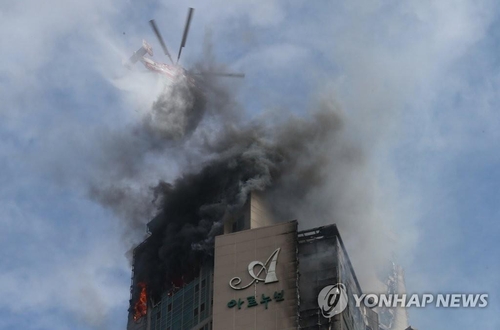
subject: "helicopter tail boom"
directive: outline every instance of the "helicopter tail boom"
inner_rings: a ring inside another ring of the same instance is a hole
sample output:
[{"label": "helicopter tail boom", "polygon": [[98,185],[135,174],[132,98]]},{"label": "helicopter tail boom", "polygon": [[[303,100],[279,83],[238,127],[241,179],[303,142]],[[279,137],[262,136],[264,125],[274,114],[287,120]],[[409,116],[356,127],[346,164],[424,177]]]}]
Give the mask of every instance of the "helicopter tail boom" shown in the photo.
[{"label": "helicopter tail boom", "polygon": [[125,66],[131,66],[141,59],[142,58],[147,54],[151,56],[153,56],[153,51],[151,46],[144,39],[141,47],[135,52],[133,54],[125,64]]}]

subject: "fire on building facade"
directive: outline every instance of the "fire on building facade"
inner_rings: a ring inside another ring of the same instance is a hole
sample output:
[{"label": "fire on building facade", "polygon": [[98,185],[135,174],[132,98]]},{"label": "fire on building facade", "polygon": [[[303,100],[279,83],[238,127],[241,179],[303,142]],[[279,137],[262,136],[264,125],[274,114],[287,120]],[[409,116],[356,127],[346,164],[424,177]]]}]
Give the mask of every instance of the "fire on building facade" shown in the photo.
[{"label": "fire on building facade", "polygon": [[[176,283],[172,281],[162,289],[162,293],[156,297],[146,297],[146,311],[137,313],[137,304],[141,304],[141,297],[132,295],[127,330],[222,330],[239,329],[243,330],[290,329],[371,330],[379,329],[378,316],[376,312],[364,306],[356,307],[352,295],[363,293],[336,225],[331,225],[298,232],[298,221],[293,221],[274,224],[258,197],[254,195],[241,213],[224,222],[224,234],[216,236],[213,255],[203,260],[197,269],[184,276],[180,274],[170,277],[179,279]],[[345,288],[348,298],[342,311],[338,313],[328,313],[319,298],[325,288],[340,284]],[[148,243],[148,239],[134,250],[135,261]],[[137,289],[136,285],[144,285],[133,276],[132,291]]]}]

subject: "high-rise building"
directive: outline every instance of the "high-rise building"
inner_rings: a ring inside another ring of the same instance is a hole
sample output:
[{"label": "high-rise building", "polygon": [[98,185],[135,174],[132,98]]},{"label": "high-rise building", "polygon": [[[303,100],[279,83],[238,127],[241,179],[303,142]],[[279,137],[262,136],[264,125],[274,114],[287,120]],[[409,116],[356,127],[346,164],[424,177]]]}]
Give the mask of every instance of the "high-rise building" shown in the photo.
[{"label": "high-rise building", "polygon": [[[356,329],[369,330],[378,330],[378,314],[363,305],[357,307],[353,298],[354,293],[359,297],[363,293],[336,225],[331,225],[298,232],[297,232],[299,265],[299,285],[301,298],[299,309],[300,316],[299,323],[300,329],[333,329],[352,330]],[[319,306],[319,299],[318,294],[326,287],[337,284],[343,285],[347,296],[345,309],[331,318],[325,318],[324,306]]]},{"label": "high-rise building", "polygon": [[[385,293],[389,295],[394,295],[398,294],[401,295],[406,293],[406,288],[405,284],[404,271],[402,267],[393,261],[388,261],[382,268],[381,274],[379,276],[383,286],[385,289]],[[409,326],[408,319],[408,314],[406,308],[400,306],[396,307],[387,307],[383,306],[375,308],[379,316],[379,326],[380,330],[398,330],[403,329],[407,330]]]},{"label": "high-rise building", "polygon": [[[298,232],[297,220],[274,224],[261,199],[253,193],[251,198],[240,213],[225,220],[223,235],[215,236],[214,257],[204,259],[204,263],[196,269],[185,274],[177,274],[161,295],[155,298],[147,297],[145,288],[150,284],[132,280],[133,289],[141,293],[132,298],[127,330],[231,330],[235,329],[248,330],[324,329],[335,330],[378,330],[378,314],[363,305],[356,306],[353,294],[361,295],[362,291],[337,228],[334,224]],[[134,261],[147,250],[148,238],[134,250]],[[154,219],[149,225],[151,236],[156,235]]]},{"label": "high-rise building", "polygon": [[[379,288],[377,293],[387,294],[389,296],[401,295],[406,294],[405,275],[404,269],[399,265],[397,260],[400,257],[398,253],[398,237],[391,231],[389,230],[384,233],[386,244],[392,247],[391,250],[391,256],[382,261],[377,267],[376,278]],[[379,316],[379,326],[380,330],[406,330],[409,326],[409,318],[407,309],[401,306],[393,307],[387,307],[383,305],[375,308],[375,310]]]}]

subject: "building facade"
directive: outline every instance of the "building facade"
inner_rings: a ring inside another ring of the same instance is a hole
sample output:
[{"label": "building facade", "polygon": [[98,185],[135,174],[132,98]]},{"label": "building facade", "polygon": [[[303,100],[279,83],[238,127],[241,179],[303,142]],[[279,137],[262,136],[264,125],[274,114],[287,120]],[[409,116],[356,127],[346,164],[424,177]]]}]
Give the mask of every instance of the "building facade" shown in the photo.
[{"label": "building facade", "polygon": [[297,231],[297,221],[280,224],[223,235],[216,237],[215,250],[214,291],[213,324],[215,329],[221,330],[238,329],[280,329],[285,330],[297,329],[299,293],[298,289]]},{"label": "building facade", "polygon": [[[353,294],[360,296],[362,291],[340,235],[335,224],[299,232],[297,233],[299,268],[300,307],[299,329],[331,329],[354,330],[378,330],[378,315],[370,309],[363,306],[356,308]],[[323,288],[337,284],[343,285],[347,296],[345,310],[327,319],[318,303],[318,296]]]},{"label": "building facade", "polygon": [[154,305],[151,310],[150,326],[146,329],[155,330],[192,329],[207,330],[212,329],[212,310],[213,288],[213,267],[205,267],[201,269],[199,276],[176,291],[164,292],[161,297],[161,300]]}]

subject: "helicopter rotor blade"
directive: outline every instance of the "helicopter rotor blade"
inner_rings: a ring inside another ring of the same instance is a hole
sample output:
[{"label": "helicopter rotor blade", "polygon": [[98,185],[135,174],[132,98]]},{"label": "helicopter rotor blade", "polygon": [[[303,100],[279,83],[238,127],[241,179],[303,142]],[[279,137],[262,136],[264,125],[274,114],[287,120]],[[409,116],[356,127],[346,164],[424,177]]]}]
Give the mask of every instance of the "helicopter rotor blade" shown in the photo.
[{"label": "helicopter rotor blade", "polygon": [[194,10],[194,8],[189,8],[186,22],[183,35],[181,44],[179,50],[177,61],[177,64],[179,60],[181,55],[182,49],[185,45],[188,34],[190,24]]},{"label": "helicopter rotor blade", "polygon": [[246,74],[242,73],[232,73],[214,72],[198,72],[196,73],[192,73],[195,75],[199,75],[204,76],[202,75],[215,76],[227,77],[238,78],[244,78]]},{"label": "helicopter rotor blade", "polygon": [[165,55],[167,55],[170,60],[172,63],[173,64],[174,62],[168,50],[160,33],[158,29],[154,20],[155,19],[153,19],[149,21],[152,28],[162,47],[164,51]]}]

